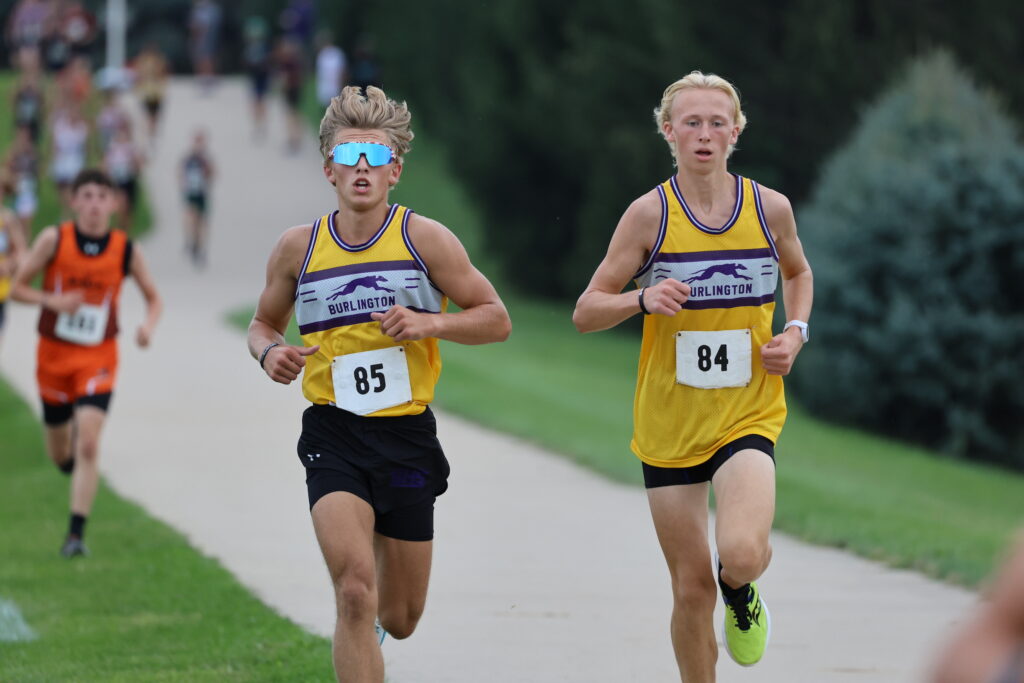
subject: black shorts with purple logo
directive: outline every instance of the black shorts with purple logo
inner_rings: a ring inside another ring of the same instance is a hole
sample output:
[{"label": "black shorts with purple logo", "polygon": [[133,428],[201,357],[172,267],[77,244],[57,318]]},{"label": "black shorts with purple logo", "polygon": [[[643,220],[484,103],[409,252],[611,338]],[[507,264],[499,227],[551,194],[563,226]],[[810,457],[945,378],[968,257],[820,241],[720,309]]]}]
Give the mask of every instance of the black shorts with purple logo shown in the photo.
[{"label": "black shorts with purple logo", "polygon": [[297,446],[298,457],[306,469],[306,479],[310,509],[325,495],[338,491],[351,493],[366,501],[375,511],[375,532],[400,540],[425,541],[433,539],[433,508],[435,499],[447,489],[449,466],[436,435],[436,421],[429,407],[419,415],[392,417],[362,417],[330,405],[312,405],[303,412],[303,428]]}]

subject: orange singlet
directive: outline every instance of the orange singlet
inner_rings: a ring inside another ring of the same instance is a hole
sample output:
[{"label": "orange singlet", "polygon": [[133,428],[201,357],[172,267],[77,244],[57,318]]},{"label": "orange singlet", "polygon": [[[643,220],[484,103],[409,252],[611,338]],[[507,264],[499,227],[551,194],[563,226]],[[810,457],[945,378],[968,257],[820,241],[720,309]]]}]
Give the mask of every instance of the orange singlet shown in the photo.
[{"label": "orange singlet", "polygon": [[75,314],[58,314],[45,307],[40,316],[38,328],[40,335],[37,356],[37,377],[42,401],[52,405],[69,404],[84,396],[111,393],[115,382],[118,358],[117,341],[117,312],[120,289],[126,273],[129,243],[127,236],[122,230],[112,230],[104,247],[96,249],[96,253],[85,253],[79,244],[73,222],[67,222],[59,226],[59,239],[56,253],[45,270],[43,291],[51,293],[78,291],[83,293],[83,304]]}]

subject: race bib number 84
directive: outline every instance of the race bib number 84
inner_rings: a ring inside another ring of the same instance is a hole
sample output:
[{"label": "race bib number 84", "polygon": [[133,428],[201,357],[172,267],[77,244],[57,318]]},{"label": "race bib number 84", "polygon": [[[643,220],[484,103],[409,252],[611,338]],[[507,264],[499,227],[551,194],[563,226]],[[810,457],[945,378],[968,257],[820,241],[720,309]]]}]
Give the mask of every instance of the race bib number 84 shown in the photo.
[{"label": "race bib number 84", "polygon": [[380,410],[409,402],[412,398],[407,359],[404,347],[400,346],[336,356],[332,362],[332,378],[335,395],[335,404],[340,408],[359,415],[367,415]]},{"label": "race bib number 84", "polygon": [[749,385],[751,378],[751,366],[752,346],[750,329],[716,331],[683,331],[676,333],[676,381],[680,384],[703,389],[741,387]]}]

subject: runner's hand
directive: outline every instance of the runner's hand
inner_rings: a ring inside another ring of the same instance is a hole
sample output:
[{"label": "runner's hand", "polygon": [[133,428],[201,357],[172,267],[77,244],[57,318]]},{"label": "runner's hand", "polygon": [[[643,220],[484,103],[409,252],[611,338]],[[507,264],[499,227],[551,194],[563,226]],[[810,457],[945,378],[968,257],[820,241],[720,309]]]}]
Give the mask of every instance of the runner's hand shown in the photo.
[{"label": "runner's hand", "polygon": [[381,322],[381,331],[396,341],[413,341],[436,336],[436,314],[424,313],[419,313],[402,306],[394,305],[385,313],[371,312],[371,319]]},{"label": "runner's hand", "polygon": [[668,278],[655,285],[644,288],[644,305],[651,314],[657,314],[669,316],[673,316],[681,310],[683,304],[688,300],[691,290],[690,286],[675,279]]},{"label": "runner's hand", "polygon": [[264,370],[274,381],[284,384],[289,384],[298,377],[306,363],[306,357],[315,353],[320,349],[319,345],[309,347],[285,345],[272,347],[264,359]]},{"label": "runner's hand", "polygon": [[799,328],[793,328],[777,335],[761,347],[762,364],[768,374],[784,376],[789,373],[797,355],[802,348],[803,342]]},{"label": "runner's hand", "polygon": [[72,291],[72,292],[53,294],[49,295],[44,301],[44,305],[48,308],[58,313],[64,313],[71,314],[75,313],[83,302],[83,294],[79,291]]},{"label": "runner's hand", "polygon": [[149,346],[152,336],[152,331],[147,325],[140,325],[137,330],[136,337],[136,343],[141,348],[146,348]]}]

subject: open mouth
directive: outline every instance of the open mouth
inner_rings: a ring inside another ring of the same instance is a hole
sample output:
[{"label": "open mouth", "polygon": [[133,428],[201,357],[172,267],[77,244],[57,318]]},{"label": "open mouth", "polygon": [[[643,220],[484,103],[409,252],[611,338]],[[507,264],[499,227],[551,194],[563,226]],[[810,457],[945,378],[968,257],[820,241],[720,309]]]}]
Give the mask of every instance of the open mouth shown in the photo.
[{"label": "open mouth", "polygon": [[365,179],[359,179],[352,185],[358,190],[365,190],[369,189],[370,185],[369,181]]},{"label": "open mouth", "polygon": [[711,150],[697,150],[695,154],[698,158],[706,160],[711,158],[712,154]]}]

